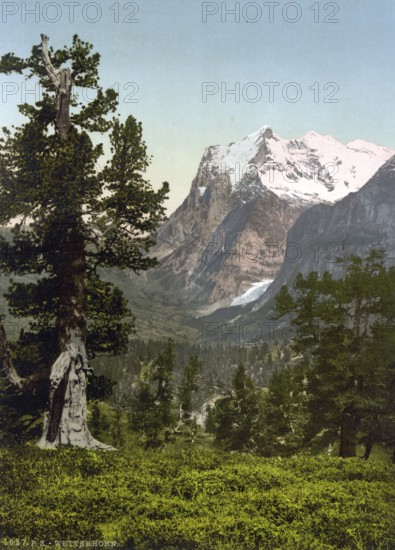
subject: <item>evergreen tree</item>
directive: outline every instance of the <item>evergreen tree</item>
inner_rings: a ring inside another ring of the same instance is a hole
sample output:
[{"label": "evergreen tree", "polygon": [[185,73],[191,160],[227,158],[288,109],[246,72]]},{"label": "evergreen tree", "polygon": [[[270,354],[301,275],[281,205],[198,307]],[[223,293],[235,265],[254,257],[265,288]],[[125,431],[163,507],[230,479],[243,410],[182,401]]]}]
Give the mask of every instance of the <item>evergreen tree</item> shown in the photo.
[{"label": "evergreen tree", "polygon": [[[129,314],[120,292],[100,279],[99,268],[131,269],[137,272],[155,265],[155,260],[145,256],[153,242],[149,236],[164,217],[163,201],[168,191],[167,183],[156,193],[143,176],[149,162],[140,124],[130,115],[123,124],[118,118],[107,118],[116,110],[117,98],[114,90],[103,90],[98,83],[99,54],[92,52],[92,45],[74,36],[72,46],[55,51],[48,49],[48,38],[43,35],[41,45],[34,46],[30,57],[22,60],[11,53],[4,55],[0,62],[0,71],[6,74],[17,72],[38,80],[43,91],[41,99],[34,105],[22,104],[18,109],[28,119],[21,127],[3,130],[4,135],[0,142],[0,225],[18,219],[11,243],[3,240],[0,247],[1,269],[8,274],[40,276],[36,283],[13,283],[7,297],[13,314],[34,319],[26,345],[34,339],[39,341],[43,352],[39,367],[44,367],[41,374],[33,373],[23,378],[16,371],[4,330],[0,333],[3,364],[11,382],[22,392],[34,391],[40,378],[50,384],[49,404],[40,446],[51,447],[66,444],[97,448],[104,447],[90,436],[86,421],[86,384],[89,371],[88,358],[98,352],[116,352],[125,347],[130,325],[122,326],[121,318]],[[103,153],[103,145],[93,143],[91,134],[110,132],[111,158],[102,169],[98,169],[97,161]],[[72,92],[72,85],[97,90],[96,99],[84,105]]]},{"label": "evergreen tree", "polygon": [[160,439],[160,434],[164,429],[172,426],[174,422],[174,413],[173,409],[174,391],[172,382],[176,361],[175,343],[170,338],[164,348],[155,359],[150,363],[142,366],[140,378],[132,395],[130,409],[130,425],[133,431],[140,433],[145,446],[157,445]]},{"label": "evergreen tree", "polygon": [[305,427],[308,417],[306,406],[305,383],[306,385],[305,368],[303,362],[296,366],[274,372],[270,380],[267,391],[263,394],[259,417],[256,428],[254,451],[258,454],[265,456],[290,455],[301,449],[305,442]]},{"label": "evergreen tree", "polygon": [[206,409],[206,416],[204,424],[204,428],[207,433],[215,435],[216,431],[215,410],[211,405],[208,405]]},{"label": "evergreen tree", "polygon": [[91,423],[91,432],[94,437],[97,437],[99,433],[100,429],[101,414],[98,402],[94,402],[92,407],[91,416],[92,414]]},{"label": "evergreen tree", "polygon": [[243,363],[239,363],[232,381],[232,391],[226,396],[216,401],[210,420],[210,425],[215,424],[215,432],[216,440],[223,443],[228,449],[237,450],[246,450],[252,448],[254,444],[253,441],[256,430],[256,425],[259,412],[259,392],[251,379],[246,373],[245,368]]},{"label": "evergreen tree", "polygon": [[198,389],[197,380],[202,368],[202,361],[195,355],[189,358],[188,364],[184,367],[181,382],[177,390],[177,395],[180,406],[180,418],[182,422],[186,424],[190,423],[193,411],[193,395]]},{"label": "evergreen tree", "polygon": [[391,368],[395,354],[395,268],[385,268],[385,256],[383,251],[372,250],[365,260],[354,256],[348,259],[342,279],[334,279],[328,272],[320,279],[316,273],[310,273],[306,278],[301,275],[296,278],[293,295],[285,286],[277,297],[277,312],[279,316],[289,315],[297,333],[293,345],[295,351],[310,358],[307,379],[308,406],[310,413],[308,430],[311,438],[324,430],[333,437],[339,434],[340,456],[345,457],[355,456],[358,432],[365,431],[364,439],[366,446],[365,458],[368,458],[379,420],[389,416],[391,397]]}]

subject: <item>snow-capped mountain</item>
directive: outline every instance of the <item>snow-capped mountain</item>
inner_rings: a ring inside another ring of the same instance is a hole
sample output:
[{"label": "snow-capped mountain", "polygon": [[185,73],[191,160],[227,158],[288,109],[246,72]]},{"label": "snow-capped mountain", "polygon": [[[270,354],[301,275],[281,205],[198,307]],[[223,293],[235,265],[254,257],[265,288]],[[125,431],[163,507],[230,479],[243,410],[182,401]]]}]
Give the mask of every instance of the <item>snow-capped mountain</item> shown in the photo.
[{"label": "snow-capped mountain", "polygon": [[[268,188],[281,198],[290,201],[298,200],[313,203],[324,202],[328,203],[335,202],[348,194],[358,190],[393,153],[390,149],[361,140],[352,141],[345,145],[328,135],[321,135],[312,131],[298,139],[283,139],[274,134],[270,128],[265,126],[244,138],[241,142],[209,147],[204,154],[204,158],[209,159],[203,165],[209,180],[218,178],[218,174],[227,175],[232,185],[232,192],[245,193],[248,183],[254,180],[254,186],[249,187],[259,193]],[[202,196],[210,186],[200,186],[199,189]]]},{"label": "snow-capped mountain", "polygon": [[[391,149],[360,140],[344,144],[331,137],[311,132],[298,139],[284,139],[278,136],[266,125],[239,142],[208,147],[204,152],[187,198],[158,231],[154,253],[162,264],[149,274],[156,282],[173,295],[177,292],[184,303],[229,305],[248,291],[258,293],[261,286],[253,287],[254,283],[275,278],[283,262],[287,232],[303,211],[318,203],[331,204],[360,189],[385,161],[395,153]],[[249,299],[250,293],[242,299]]]},{"label": "snow-capped mountain", "polygon": [[349,195],[333,205],[316,205],[302,214],[288,233],[287,242],[298,247],[298,260],[291,262],[285,258],[277,277],[267,290],[253,305],[253,310],[258,310],[278,293],[282,285],[291,285],[299,272],[305,275],[314,270],[321,274],[327,270],[335,276],[343,276],[343,266],[335,261],[337,257],[347,258],[351,255],[366,257],[372,248],[383,248],[386,252],[388,265],[395,265],[395,155],[390,158],[358,192]]}]

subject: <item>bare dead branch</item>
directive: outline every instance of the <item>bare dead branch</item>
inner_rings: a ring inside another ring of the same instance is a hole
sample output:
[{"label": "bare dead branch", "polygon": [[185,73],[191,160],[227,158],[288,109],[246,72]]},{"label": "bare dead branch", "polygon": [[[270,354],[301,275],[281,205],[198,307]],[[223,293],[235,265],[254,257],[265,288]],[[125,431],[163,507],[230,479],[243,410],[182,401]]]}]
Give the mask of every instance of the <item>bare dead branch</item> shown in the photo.
[{"label": "bare dead branch", "polygon": [[51,62],[48,49],[48,42],[49,38],[45,35],[41,33],[42,45],[42,56],[46,70],[54,85],[56,90],[56,123],[62,140],[65,140],[70,126],[70,113],[69,115],[71,97],[72,83],[73,85],[70,69],[64,68],[57,73]]},{"label": "bare dead branch", "polygon": [[55,70],[51,62],[49,56],[48,43],[49,37],[41,33],[42,45],[42,55],[45,67],[47,72],[56,88],[58,88],[60,84],[60,79],[59,74]]}]

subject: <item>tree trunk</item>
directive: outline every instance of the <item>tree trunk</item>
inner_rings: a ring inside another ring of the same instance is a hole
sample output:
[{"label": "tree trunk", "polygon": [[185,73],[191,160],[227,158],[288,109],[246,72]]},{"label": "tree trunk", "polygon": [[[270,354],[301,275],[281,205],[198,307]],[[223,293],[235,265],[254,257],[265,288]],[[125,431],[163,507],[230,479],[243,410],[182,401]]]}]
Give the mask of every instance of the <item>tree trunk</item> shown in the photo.
[{"label": "tree trunk", "polygon": [[57,109],[56,123],[62,140],[66,140],[70,124],[70,118],[69,109],[71,96],[72,84],[71,74],[69,69],[63,69],[60,73],[59,77],[60,81],[60,84],[57,91],[56,102],[56,111]]},{"label": "tree trunk", "polygon": [[343,410],[341,418],[340,441],[340,447],[339,456],[343,458],[353,457],[356,456],[356,446],[357,424],[357,418],[355,413],[351,407],[347,407],[347,408]]},{"label": "tree trunk", "polygon": [[112,450],[112,446],[106,445],[95,440],[88,430],[87,421],[87,402],[86,395],[87,377],[89,369],[85,345],[86,333],[86,267],[83,237],[76,231],[66,236],[60,248],[62,255],[57,276],[58,282],[59,302],[57,314],[57,324],[58,342],[60,354],[51,368],[50,381],[49,409],[45,417],[43,433],[39,444],[40,448],[55,448],[61,445],[70,445],[87,448]]},{"label": "tree trunk", "polygon": [[[87,375],[89,371],[85,345],[86,337],[86,266],[84,240],[80,228],[81,213],[69,216],[64,235],[60,236],[59,248],[60,258],[57,275],[59,301],[57,315],[57,330],[60,355],[51,368],[50,381],[49,411],[45,418],[43,434],[38,446],[44,448],[52,448],[61,445],[73,445],[86,448],[109,449],[113,448],[95,440],[89,432],[87,424],[87,404],[86,395]],[[62,69],[57,73],[50,60],[48,50],[48,37],[42,34],[42,54],[45,68],[56,89],[56,123],[62,140],[66,140],[70,122],[69,112],[72,81],[70,69]]]},{"label": "tree trunk", "polygon": [[374,435],[372,431],[370,431],[365,442],[365,452],[362,458],[367,461],[369,457],[373,448],[374,442]]},{"label": "tree trunk", "polygon": [[371,418],[369,430],[365,442],[365,452],[362,458],[367,461],[369,458],[375,442],[376,436],[376,431],[378,422],[378,418],[376,414]]}]

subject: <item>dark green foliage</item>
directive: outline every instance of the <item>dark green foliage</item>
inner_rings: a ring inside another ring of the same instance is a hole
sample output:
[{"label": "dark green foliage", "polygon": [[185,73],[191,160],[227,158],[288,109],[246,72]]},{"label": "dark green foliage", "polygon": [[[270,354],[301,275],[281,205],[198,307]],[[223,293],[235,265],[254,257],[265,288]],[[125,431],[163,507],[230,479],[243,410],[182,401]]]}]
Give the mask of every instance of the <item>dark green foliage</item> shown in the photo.
[{"label": "dark green foliage", "polygon": [[[394,416],[394,373],[392,367],[395,355],[395,268],[385,268],[385,256],[383,251],[372,250],[365,260],[351,256],[344,265],[344,277],[336,280],[328,272],[320,279],[316,273],[310,273],[306,278],[301,275],[297,277],[292,294],[285,286],[277,297],[277,316],[289,315],[296,332],[292,347],[300,357],[300,367],[304,373],[298,384],[295,368],[290,376],[296,392],[306,404],[307,411],[305,437],[313,443],[319,435],[324,446],[340,433],[340,456],[354,456],[359,434],[366,443],[366,459],[374,441],[380,439],[380,425],[386,425],[387,433]],[[280,402],[286,407],[287,397]],[[307,403],[302,393],[307,394]],[[395,426],[392,422],[392,434]]]},{"label": "dark green foliage", "polygon": [[57,453],[41,453],[36,449],[21,448],[1,453],[2,475],[0,479],[2,502],[0,510],[2,528],[1,543],[10,538],[24,538],[28,541],[45,541],[45,548],[53,547],[55,540],[75,541],[82,540],[114,541],[118,550],[166,549],[187,548],[200,550],[223,549],[261,549],[308,550],[362,549],[391,550],[395,538],[395,480],[393,468],[389,465],[369,463],[355,459],[346,462],[340,459],[324,457],[297,457],[290,459],[262,459],[246,455],[224,454],[207,450],[184,452],[170,457],[164,453],[135,451],[129,455],[65,449]]},{"label": "dark green foliage", "polygon": [[39,437],[42,429],[42,413],[47,404],[47,392],[43,391],[39,392],[34,395],[22,396],[11,386],[3,373],[0,378],[0,447],[7,447],[17,445],[22,443]]},{"label": "dark green foliage", "polygon": [[294,367],[274,372],[267,390],[263,396],[254,439],[254,451],[258,454],[264,456],[288,456],[302,450],[306,444],[305,427],[308,417],[306,407],[305,384],[305,369],[303,364]]},{"label": "dark green foliage", "polygon": [[143,365],[137,387],[132,393],[130,405],[130,425],[132,429],[142,435],[142,440],[146,446],[154,445],[158,444],[160,437],[160,432],[173,424],[174,420],[173,400],[174,396],[173,379],[176,360],[175,344],[170,338],[163,349],[158,355],[155,360],[147,365]]},{"label": "dark green foliage", "polygon": [[202,368],[202,362],[196,355],[190,357],[189,362],[183,370],[181,382],[177,389],[177,396],[181,411],[181,420],[186,424],[190,423],[194,409],[193,396],[199,388],[197,381]]},{"label": "dark green foliage", "polygon": [[97,401],[94,401],[91,408],[91,418],[90,427],[93,437],[101,439],[105,433],[109,431],[110,424],[108,421],[107,416],[103,413],[101,404]]},{"label": "dark green foliage", "polygon": [[106,400],[112,395],[114,386],[116,385],[116,383],[102,375],[98,376],[93,373],[88,380],[87,395],[88,401]]},{"label": "dark green foliage", "polygon": [[[232,388],[232,379],[235,367],[238,363],[243,362],[249,375],[257,386],[267,386],[273,371],[284,365],[284,359],[275,363],[270,367],[267,363],[267,350],[271,349],[268,343],[245,346],[238,346],[219,344],[209,346],[196,344],[184,340],[175,342],[176,350],[176,364],[175,375],[176,385],[180,385],[184,370],[189,364],[191,357],[196,356],[201,363],[201,374],[199,378],[197,394],[198,398],[206,397],[215,385],[225,390]],[[162,350],[165,340],[150,340],[144,341],[136,338],[129,342],[129,352],[126,358],[134,364],[147,363],[154,359]],[[110,375],[110,368],[104,367],[106,359],[102,361],[104,374]]]},{"label": "dark green foliage", "polygon": [[[10,313],[15,317],[19,318],[23,317],[34,318],[30,323],[31,331],[24,331],[21,335],[17,344],[14,348],[17,362],[30,357],[32,362],[38,367],[50,364],[56,358],[57,350],[56,331],[55,324],[57,303],[58,299],[55,281],[45,277],[36,283],[12,283],[6,296]],[[87,351],[90,358],[105,354],[113,355],[126,352],[128,344],[128,337],[134,330],[134,322],[121,291],[107,282],[101,280],[97,277],[92,277],[87,283],[87,312],[88,322]],[[129,317],[132,321],[124,322],[125,317]]]},{"label": "dark green foliage", "polygon": [[211,418],[210,423],[215,426],[214,430],[216,441],[224,444],[226,448],[234,450],[247,450],[253,448],[253,440],[260,408],[260,395],[258,390],[251,379],[246,373],[243,363],[239,363],[233,378],[232,385],[232,391],[226,396],[217,400],[215,404],[213,412],[210,413]]},{"label": "dark green foliage", "polygon": [[206,413],[206,417],[204,425],[204,428],[207,433],[215,435],[216,431],[215,410],[215,408],[210,405],[207,408]]},{"label": "dark green foliage", "polygon": [[[168,184],[164,183],[161,189],[154,191],[144,174],[150,162],[142,135],[142,125],[130,115],[123,124],[114,114],[117,107],[117,93],[100,88],[98,71],[100,55],[93,52],[93,46],[74,35],[71,47],[49,52],[55,71],[65,65],[70,68],[74,86],[95,89],[96,97],[87,104],[75,95],[71,99],[70,127],[67,132],[67,139],[62,139],[56,123],[55,88],[45,69],[40,46],[33,46],[30,57],[22,59],[9,52],[0,59],[0,72],[8,74],[15,71],[38,80],[42,88],[42,98],[33,105],[25,103],[18,107],[27,120],[20,127],[4,128],[0,143],[0,225],[20,221],[12,228],[12,239],[0,237],[0,269],[5,275],[18,275],[18,280],[13,281],[6,296],[11,315],[29,320],[30,328],[23,333],[13,349],[16,365],[27,374],[51,365],[58,354],[60,327],[75,325],[72,315],[78,317],[89,358],[104,354],[118,354],[127,351],[128,337],[134,328],[132,315],[120,290],[100,278],[99,267],[115,267],[140,271],[155,265],[156,260],[146,255],[153,243],[150,236],[165,217],[163,204],[168,192]],[[92,141],[91,132],[110,133],[111,158],[101,167],[98,162],[103,153],[103,146]]]},{"label": "dark green foliage", "polygon": [[[0,446],[10,446],[39,437],[42,426],[42,414],[47,405],[48,395],[48,381],[38,384],[34,392],[23,395],[12,386],[2,370],[0,380]],[[21,376],[29,376],[46,366],[45,359],[46,353],[48,360],[55,359],[55,353],[56,347],[53,341],[53,332],[31,333],[27,333],[22,330],[18,341],[11,346],[15,355],[15,364]]]},{"label": "dark green foliage", "polygon": [[[96,278],[88,285],[87,294],[87,301],[88,331],[87,340],[86,344],[89,357],[93,358],[99,355],[117,355],[125,352],[128,348],[128,338],[130,334],[134,332],[134,318],[131,317],[131,313],[127,306],[127,303],[121,291],[109,283]],[[132,319],[125,323],[125,318]]]}]

